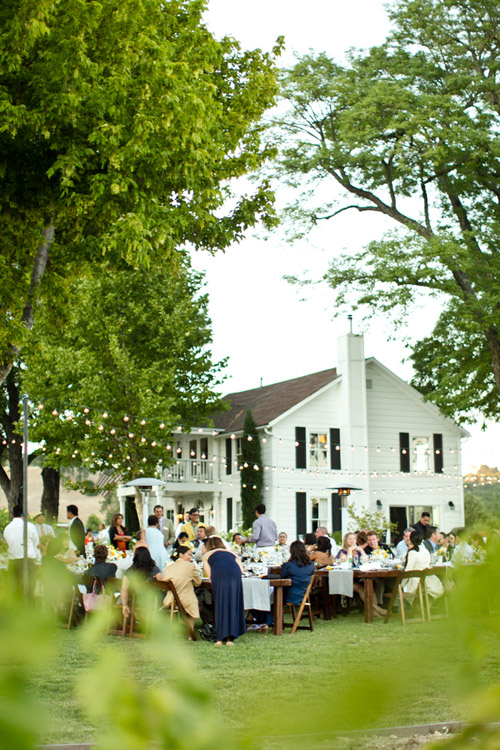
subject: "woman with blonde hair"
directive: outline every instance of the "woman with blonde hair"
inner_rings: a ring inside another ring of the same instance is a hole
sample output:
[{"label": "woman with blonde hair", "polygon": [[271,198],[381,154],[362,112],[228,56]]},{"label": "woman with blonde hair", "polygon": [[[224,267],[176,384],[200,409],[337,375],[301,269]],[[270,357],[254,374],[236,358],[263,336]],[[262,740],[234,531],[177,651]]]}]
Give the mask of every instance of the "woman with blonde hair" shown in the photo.
[{"label": "woman with blonde hair", "polygon": [[337,553],[336,558],[339,559],[343,562],[351,559],[354,567],[358,567],[364,557],[365,559],[366,557],[364,550],[358,545],[356,533],[349,532],[344,535],[343,542],[343,548]]}]

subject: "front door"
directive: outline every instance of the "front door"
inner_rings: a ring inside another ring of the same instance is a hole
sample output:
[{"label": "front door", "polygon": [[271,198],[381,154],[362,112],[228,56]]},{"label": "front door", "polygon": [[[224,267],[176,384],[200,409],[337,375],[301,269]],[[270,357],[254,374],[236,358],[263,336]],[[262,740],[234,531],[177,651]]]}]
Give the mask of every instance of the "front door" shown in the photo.
[{"label": "front door", "polygon": [[397,529],[395,533],[395,537],[398,538],[403,537],[404,531],[408,526],[407,515],[407,508],[400,506],[390,506],[390,522],[397,525]]}]

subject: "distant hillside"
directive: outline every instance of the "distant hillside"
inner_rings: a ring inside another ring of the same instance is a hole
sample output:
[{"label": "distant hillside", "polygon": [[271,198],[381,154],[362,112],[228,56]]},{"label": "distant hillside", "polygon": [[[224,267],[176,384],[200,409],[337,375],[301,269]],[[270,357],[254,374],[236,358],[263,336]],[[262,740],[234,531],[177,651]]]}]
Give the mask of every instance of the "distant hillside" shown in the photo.
[{"label": "distant hillside", "polygon": [[464,487],[465,521],[468,526],[483,522],[493,522],[500,526],[500,473],[496,467],[492,468],[482,464],[475,474],[469,473],[463,477]]}]

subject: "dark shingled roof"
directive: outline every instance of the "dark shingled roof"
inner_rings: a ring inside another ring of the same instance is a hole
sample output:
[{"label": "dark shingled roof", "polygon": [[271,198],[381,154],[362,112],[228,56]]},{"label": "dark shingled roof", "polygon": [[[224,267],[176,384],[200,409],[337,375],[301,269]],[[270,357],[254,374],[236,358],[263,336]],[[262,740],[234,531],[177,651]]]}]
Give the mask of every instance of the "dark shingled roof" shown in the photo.
[{"label": "dark shingled roof", "polygon": [[243,430],[244,422],[247,410],[251,410],[257,426],[266,425],[287,411],[327,385],[338,377],[336,369],[332,368],[327,370],[250,390],[229,394],[224,397],[224,401],[228,401],[231,406],[230,410],[213,417],[214,427],[229,432]]}]

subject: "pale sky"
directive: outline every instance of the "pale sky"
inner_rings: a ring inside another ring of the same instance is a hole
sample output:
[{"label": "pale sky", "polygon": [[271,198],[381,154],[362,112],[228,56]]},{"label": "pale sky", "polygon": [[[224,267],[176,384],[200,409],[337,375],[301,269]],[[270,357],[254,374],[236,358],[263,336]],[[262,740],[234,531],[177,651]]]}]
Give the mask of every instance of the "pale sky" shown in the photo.
[{"label": "pale sky", "polygon": [[[286,274],[320,276],[326,269],[331,258],[342,250],[358,251],[369,241],[380,236],[386,225],[381,217],[346,212],[332,222],[326,223],[305,241],[291,245],[284,241],[282,233],[250,235],[241,243],[214,257],[203,254],[194,255],[193,265],[206,272],[214,339],[213,353],[216,360],[229,356],[225,393],[264,385],[333,367],[337,364],[336,338],[348,331],[346,317],[333,320],[332,297],[327,288],[296,289],[281,278]],[[218,38],[226,33],[238,39],[244,48],[270,50],[278,36],[285,36],[286,48],[280,64],[293,64],[293,52],[324,51],[340,62],[348,47],[367,47],[383,42],[389,28],[389,22],[381,0],[279,0],[210,0],[205,22]],[[396,331],[390,319],[373,319],[363,327],[359,315],[354,314],[354,333],[365,332],[365,356],[374,356],[405,380],[411,379],[411,365],[402,361],[409,355],[402,342],[403,332]],[[500,426],[491,424],[484,433],[479,426],[466,426],[472,437],[463,443],[463,468],[484,463],[497,467],[500,463],[499,446]],[[430,333],[440,309],[434,303],[415,311],[403,334],[416,337]],[[286,199],[278,194],[278,203]]]}]

